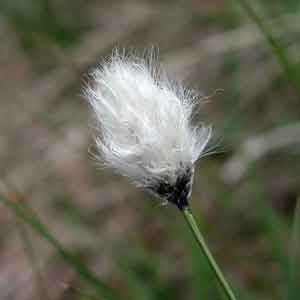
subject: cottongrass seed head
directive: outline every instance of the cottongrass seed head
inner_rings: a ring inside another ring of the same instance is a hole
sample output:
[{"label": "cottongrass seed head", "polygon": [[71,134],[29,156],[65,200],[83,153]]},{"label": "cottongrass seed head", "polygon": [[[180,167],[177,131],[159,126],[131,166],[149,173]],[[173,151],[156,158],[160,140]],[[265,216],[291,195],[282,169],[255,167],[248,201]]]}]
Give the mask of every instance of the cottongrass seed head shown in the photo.
[{"label": "cottongrass seed head", "polygon": [[97,131],[96,143],[101,163],[106,166],[113,168],[117,173],[129,177],[135,184],[152,192],[167,202],[175,203],[181,210],[188,205],[188,199],[191,193],[194,169],[194,163],[204,152],[211,136],[211,127],[201,124],[195,128],[191,123],[195,106],[199,104],[199,97],[194,91],[184,88],[179,84],[169,80],[163,71],[156,64],[151,53],[143,59],[131,54],[120,54],[116,49],[110,58],[93,71],[92,75],[93,81],[85,88],[85,94],[95,114]]}]

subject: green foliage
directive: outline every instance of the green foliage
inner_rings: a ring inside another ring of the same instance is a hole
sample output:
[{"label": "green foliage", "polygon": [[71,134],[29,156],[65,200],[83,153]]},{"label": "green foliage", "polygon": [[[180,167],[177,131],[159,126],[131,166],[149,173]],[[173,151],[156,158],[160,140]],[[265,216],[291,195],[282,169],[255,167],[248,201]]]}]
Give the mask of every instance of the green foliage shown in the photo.
[{"label": "green foliage", "polygon": [[300,8],[300,4],[298,0],[283,0],[285,1],[279,0],[260,0],[261,3],[265,8],[270,10],[274,12],[275,11],[277,11],[279,13],[289,13],[294,12],[294,11],[299,9]]},{"label": "green foliage", "polygon": [[[122,255],[118,261],[122,278],[125,282],[131,300],[166,300],[181,299],[180,288],[176,283],[162,279],[161,272],[163,268],[162,264],[165,260],[152,253],[150,253],[141,246],[131,246],[129,253]],[[186,226],[175,226],[174,230],[169,233],[176,239],[180,238],[180,242],[186,243],[186,256],[188,259],[186,262],[187,266],[186,278],[182,284],[187,287],[183,289],[187,291],[184,294],[187,299],[221,299],[219,288],[212,272],[204,256],[199,251],[198,246],[190,232]]]},{"label": "green foliage", "polygon": [[117,296],[114,290],[113,290],[107,286],[93,273],[82,263],[78,256],[74,254],[63,246],[51,233],[48,229],[40,220],[36,214],[26,206],[14,201],[9,200],[3,197],[0,197],[0,202],[12,211],[18,218],[22,219],[25,223],[29,225],[37,232],[54,248],[64,261],[70,265],[77,272],[81,278],[87,282],[92,286],[99,292],[99,295],[103,295],[107,299],[117,299]]},{"label": "green foliage", "polygon": [[223,71],[224,77],[225,77],[232,74],[238,70],[240,66],[240,60],[238,56],[233,52],[228,52],[230,53],[226,53],[223,63]]},{"label": "green foliage", "polygon": [[66,10],[57,10],[53,2],[49,0],[29,0],[25,1],[19,0],[2,0],[0,3],[0,15],[4,16],[14,27],[21,39],[24,48],[28,50],[32,49],[44,42],[53,42],[59,46],[66,47],[72,44],[77,40],[80,29],[78,26],[79,13],[76,8],[76,2],[72,1]]},{"label": "green foliage", "polygon": [[294,216],[293,227],[291,247],[291,257],[290,262],[289,275],[287,281],[287,290],[286,292],[287,296],[287,300],[298,300],[300,297],[300,198],[299,196],[296,206]]},{"label": "green foliage", "polygon": [[194,11],[191,13],[191,17],[192,21],[194,24],[205,25],[216,25],[220,26],[225,30],[231,30],[238,27],[240,24],[240,17],[236,12],[235,10],[228,6],[225,6],[223,10],[219,11],[213,11],[209,13],[203,13],[198,11]]},{"label": "green foliage", "polygon": [[[259,210],[261,223],[272,248],[272,252],[280,264],[283,275],[284,273],[286,294],[288,300],[296,300],[300,298],[300,222],[300,203],[299,198],[295,210],[294,217],[293,236],[293,240],[291,244],[291,258],[286,254],[284,242],[280,238],[283,231],[287,231],[286,227],[274,211],[262,201],[268,197],[261,196],[261,190],[259,187],[259,181],[255,179],[255,184],[258,198],[260,199],[257,203]],[[252,6],[248,0],[237,0],[251,19],[255,22],[259,29],[265,37],[271,48],[275,57],[283,69],[285,78],[289,81],[297,98],[299,97],[300,83],[300,63],[292,61],[283,42],[276,37],[272,29]],[[265,0],[260,2],[273,12],[276,10],[281,13],[298,11],[300,7],[299,1],[290,0],[286,1],[269,1]],[[255,174],[255,165],[252,169]]]},{"label": "green foliage", "polygon": [[63,218],[65,223],[69,224],[72,226],[76,225],[81,226],[85,223],[84,216],[82,216],[82,213],[79,207],[68,197],[67,198],[65,194],[57,194],[56,192],[56,194],[52,196],[51,209],[53,209],[54,213],[58,214],[59,217]]},{"label": "green foliage", "polygon": [[276,37],[272,29],[259,14],[252,6],[248,0],[236,0],[240,3],[244,10],[255,23],[259,29],[265,37],[271,48],[274,54],[282,68],[288,81],[289,81],[295,92],[298,96],[300,86],[299,75],[299,70],[297,69],[297,65],[293,64],[286,50],[285,46],[280,39]]},{"label": "green foliage", "polygon": [[148,252],[148,251],[141,246],[131,246],[129,253],[122,255],[118,262],[122,278],[125,282],[130,299],[135,300],[160,300],[158,299],[167,300],[178,299],[178,286],[173,282],[162,279],[162,261],[158,256]]}]

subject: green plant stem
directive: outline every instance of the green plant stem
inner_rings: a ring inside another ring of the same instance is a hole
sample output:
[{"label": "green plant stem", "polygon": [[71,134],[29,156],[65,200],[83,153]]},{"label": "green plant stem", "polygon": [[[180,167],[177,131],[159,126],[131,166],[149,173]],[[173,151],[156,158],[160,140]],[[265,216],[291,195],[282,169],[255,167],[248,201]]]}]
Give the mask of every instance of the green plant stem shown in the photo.
[{"label": "green plant stem", "polygon": [[219,283],[223,290],[229,300],[237,300],[230,286],[226,280],[222,272],[213,257],[201,233],[192,213],[191,209],[188,207],[184,208],[183,208],[182,212],[186,221],[194,236],[197,242],[200,247],[202,252],[207,260]]}]

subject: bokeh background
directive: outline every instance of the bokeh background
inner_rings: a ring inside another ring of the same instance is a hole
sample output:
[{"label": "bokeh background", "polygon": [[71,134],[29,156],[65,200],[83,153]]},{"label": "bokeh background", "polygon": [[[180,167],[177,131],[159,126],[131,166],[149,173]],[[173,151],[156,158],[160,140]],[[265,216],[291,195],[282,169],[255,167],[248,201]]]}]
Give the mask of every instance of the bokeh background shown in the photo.
[{"label": "bokeh background", "polygon": [[[114,47],[136,49],[141,53],[153,46],[159,49],[159,60],[171,76],[210,97],[202,106],[202,119],[213,125],[215,136],[211,147],[213,154],[198,161],[191,204],[214,255],[241,299],[284,299],[290,287],[290,268],[297,257],[297,237],[300,233],[293,225],[296,203],[300,193],[300,104],[297,83],[299,76],[300,3],[296,0],[250,1],[254,8],[282,44],[282,51],[294,67],[292,84],[262,32],[239,1],[215,0],[134,1],[64,0],[0,0],[0,179],[21,192],[22,200],[35,211],[51,232],[63,245],[77,254],[81,260],[107,284],[121,293],[121,299],[144,300],[157,299],[222,299],[212,274],[201,256],[179,212],[173,206],[162,206],[158,200],[131,185],[127,180],[97,167],[93,157],[93,125],[88,106],[82,95],[82,87],[88,79],[88,71],[111,52]],[[36,300],[92,299],[93,288],[84,282],[43,238],[5,206],[0,205],[0,299]],[[290,299],[300,299],[299,294]]]}]

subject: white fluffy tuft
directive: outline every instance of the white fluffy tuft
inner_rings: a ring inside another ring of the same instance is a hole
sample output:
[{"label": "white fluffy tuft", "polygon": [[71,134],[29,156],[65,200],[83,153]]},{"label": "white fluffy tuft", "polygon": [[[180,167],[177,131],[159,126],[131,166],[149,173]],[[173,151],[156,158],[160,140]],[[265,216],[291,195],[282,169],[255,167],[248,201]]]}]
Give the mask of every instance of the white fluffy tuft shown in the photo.
[{"label": "white fluffy tuft", "polygon": [[95,142],[100,153],[101,161],[106,165],[113,168],[119,173],[130,178],[139,186],[150,188],[157,186],[162,182],[166,182],[171,185],[176,183],[177,177],[188,169],[193,170],[193,165],[205,150],[211,136],[211,127],[207,127],[202,124],[197,127],[192,126],[191,121],[194,106],[199,97],[192,91],[184,88],[177,83],[170,82],[162,72],[150,62],[145,59],[138,58],[132,55],[128,56],[119,54],[116,50],[110,60],[105,62],[93,72],[93,83],[86,88],[85,94],[95,113],[99,132]]}]

